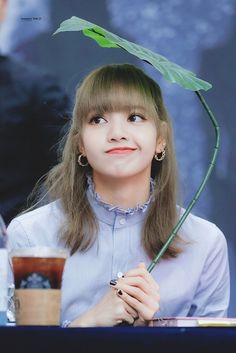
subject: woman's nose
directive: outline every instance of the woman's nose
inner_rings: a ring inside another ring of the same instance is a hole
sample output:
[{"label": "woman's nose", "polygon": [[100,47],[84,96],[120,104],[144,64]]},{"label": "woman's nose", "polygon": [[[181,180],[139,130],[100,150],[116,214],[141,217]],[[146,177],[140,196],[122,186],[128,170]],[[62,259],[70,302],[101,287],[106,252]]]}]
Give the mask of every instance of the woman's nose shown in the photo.
[{"label": "woman's nose", "polygon": [[121,121],[115,121],[114,123],[113,121],[109,128],[108,135],[108,140],[110,141],[114,141],[127,140],[128,138],[126,129],[125,124]]}]

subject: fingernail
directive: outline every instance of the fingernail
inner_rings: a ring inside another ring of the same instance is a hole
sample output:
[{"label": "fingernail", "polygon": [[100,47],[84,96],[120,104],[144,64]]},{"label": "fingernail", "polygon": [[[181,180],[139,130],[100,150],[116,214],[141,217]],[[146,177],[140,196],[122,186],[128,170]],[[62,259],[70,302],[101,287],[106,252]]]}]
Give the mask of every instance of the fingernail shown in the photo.
[{"label": "fingernail", "polygon": [[120,295],[124,294],[123,293],[122,290],[118,290],[117,294],[118,293]]},{"label": "fingernail", "polygon": [[110,282],[110,285],[115,286],[117,283],[118,282],[114,279],[113,278]]}]

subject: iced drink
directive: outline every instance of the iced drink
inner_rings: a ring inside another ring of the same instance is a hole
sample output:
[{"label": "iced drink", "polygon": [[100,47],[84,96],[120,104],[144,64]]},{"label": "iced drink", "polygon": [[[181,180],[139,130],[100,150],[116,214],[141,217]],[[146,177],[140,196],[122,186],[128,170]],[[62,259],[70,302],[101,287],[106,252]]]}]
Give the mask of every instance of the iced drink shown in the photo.
[{"label": "iced drink", "polygon": [[61,284],[65,261],[68,255],[67,251],[63,249],[55,249],[44,247],[33,247],[31,248],[17,249],[11,252],[11,256],[13,269],[15,288],[15,305],[16,325],[60,325],[60,319]]}]

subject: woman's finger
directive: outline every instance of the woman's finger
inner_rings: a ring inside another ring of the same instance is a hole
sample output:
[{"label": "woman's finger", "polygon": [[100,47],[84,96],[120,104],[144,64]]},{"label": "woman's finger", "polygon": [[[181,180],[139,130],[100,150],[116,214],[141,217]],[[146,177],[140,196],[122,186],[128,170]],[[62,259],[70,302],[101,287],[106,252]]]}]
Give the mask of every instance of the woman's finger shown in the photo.
[{"label": "woman's finger", "polygon": [[138,312],[140,316],[146,320],[151,320],[153,317],[155,313],[155,312],[159,310],[159,303],[160,302],[151,300],[147,305],[145,302],[145,304],[141,302],[134,297],[131,296],[123,291],[119,290],[117,291],[117,295],[121,297],[126,303],[132,307]]},{"label": "woman's finger", "polygon": [[[129,305],[129,304],[124,301],[124,305],[123,303],[125,310],[128,311],[126,312],[132,316],[135,321],[139,316],[138,312]],[[121,297],[120,295],[117,296]]]},{"label": "woman's finger", "polygon": [[126,278],[131,277],[136,277],[138,276],[143,278],[143,279],[149,283],[157,284],[153,278],[150,273],[146,270],[146,267],[144,263],[140,263],[137,268],[130,270],[126,273],[125,273],[124,277]]},{"label": "woman's finger", "polygon": [[156,292],[158,293],[159,292],[159,288],[157,284],[152,283],[145,281],[146,280],[141,277],[138,276],[134,277],[126,277],[121,279],[117,282],[112,283],[115,289],[116,288],[124,289],[126,291],[127,286],[131,286],[139,288],[147,294]]}]

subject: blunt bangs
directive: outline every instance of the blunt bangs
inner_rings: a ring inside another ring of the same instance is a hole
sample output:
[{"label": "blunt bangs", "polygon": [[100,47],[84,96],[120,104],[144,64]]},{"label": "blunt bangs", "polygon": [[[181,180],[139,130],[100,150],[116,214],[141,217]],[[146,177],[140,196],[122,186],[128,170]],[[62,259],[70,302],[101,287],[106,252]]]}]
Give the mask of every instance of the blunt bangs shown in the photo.
[{"label": "blunt bangs", "polygon": [[120,111],[125,111],[129,112],[139,110],[156,121],[158,120],[158,113],[159,109],[158,105],[160,100],[160,90],[159,86],[139,69],[132,66],[132,65],[127,64],[123,65],[110,65],[99,69],[92,72],[82,84],[77,92],[76,99],[76,115],[81,123],[84,121],[91,112],[103,115],[105,112]]}]

